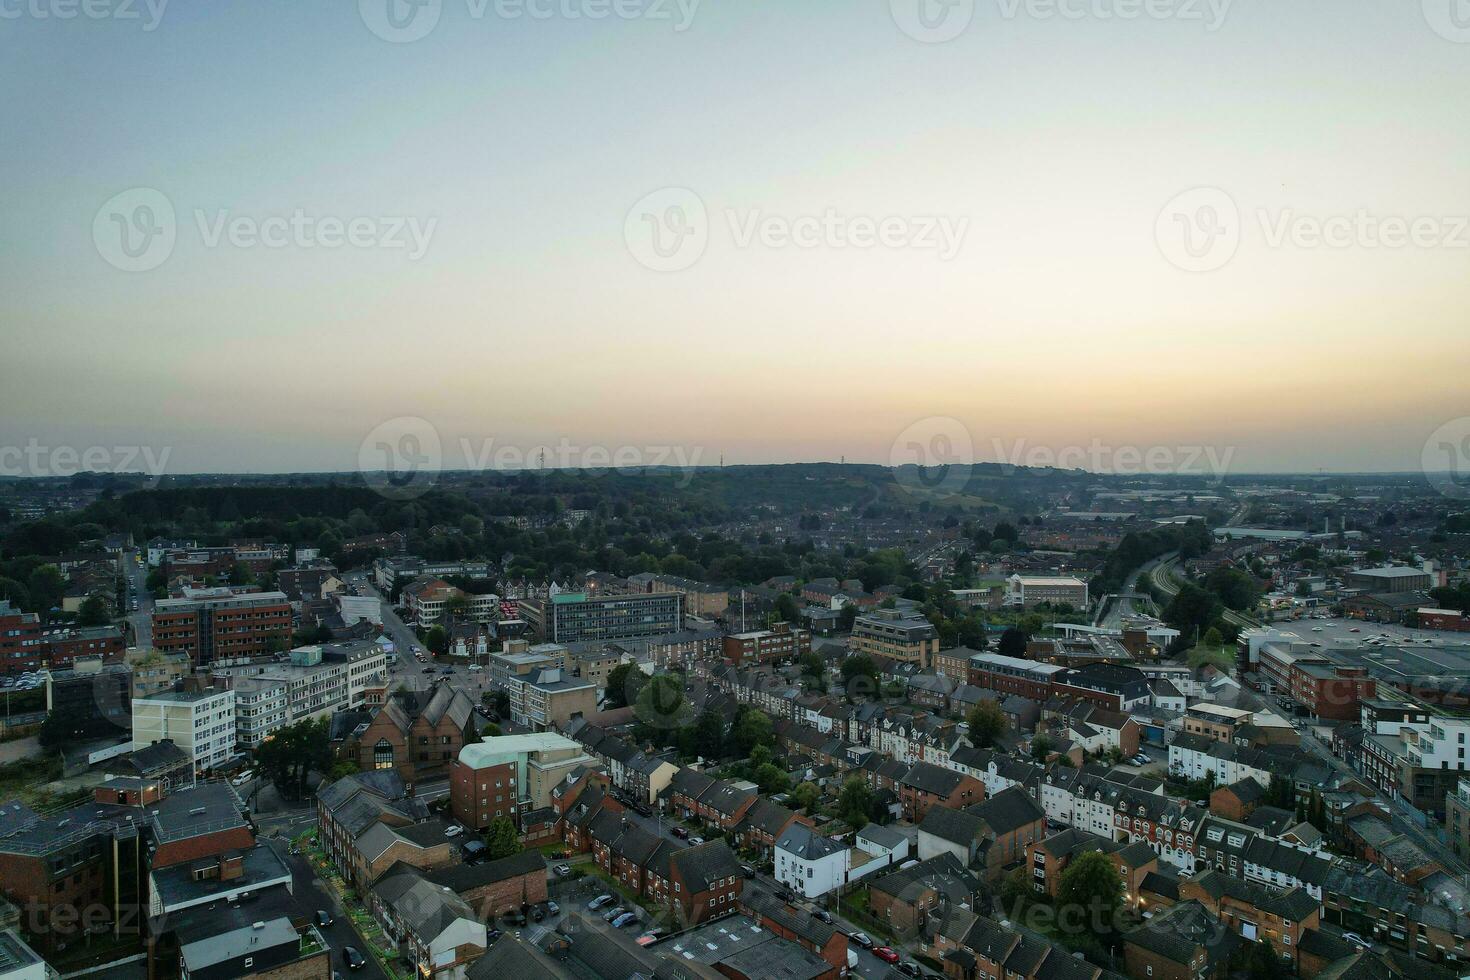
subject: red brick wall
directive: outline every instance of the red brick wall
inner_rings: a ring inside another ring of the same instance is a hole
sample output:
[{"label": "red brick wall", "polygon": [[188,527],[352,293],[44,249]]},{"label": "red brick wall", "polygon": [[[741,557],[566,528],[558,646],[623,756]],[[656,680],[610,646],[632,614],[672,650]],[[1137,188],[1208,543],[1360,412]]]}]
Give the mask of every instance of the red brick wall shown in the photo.
[{"label": "red brick wall", "polygon": [[152,868],[160,868],[219,854],[232,849],[245,850],[255,846],[255,837],[248,827],[240,827],[232,830],[186,838],[159,846],[152,859]]},{"label": "red brick wall", "polygon": [[489,922],[496,916],[518,909],[524,904],[533,904],[546,901],[548,896],[546,873],[538,871],[462,892],[461,897],[474,908],[483,920]]}]

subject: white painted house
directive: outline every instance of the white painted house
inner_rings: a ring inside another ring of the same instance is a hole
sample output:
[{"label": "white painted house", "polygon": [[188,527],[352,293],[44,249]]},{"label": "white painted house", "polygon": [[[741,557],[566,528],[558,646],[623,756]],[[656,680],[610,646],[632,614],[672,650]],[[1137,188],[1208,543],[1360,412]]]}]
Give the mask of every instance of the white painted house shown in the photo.
[{"label": "white painted house", "polygon": [[774,877],[793,891],[807,898],[815,898],[842,887],[846,883],[851,865],[851,856],[849,848],[838,842],[822,836],[802,824],[793,824],[776,842],[774,850],[775,858]]}]

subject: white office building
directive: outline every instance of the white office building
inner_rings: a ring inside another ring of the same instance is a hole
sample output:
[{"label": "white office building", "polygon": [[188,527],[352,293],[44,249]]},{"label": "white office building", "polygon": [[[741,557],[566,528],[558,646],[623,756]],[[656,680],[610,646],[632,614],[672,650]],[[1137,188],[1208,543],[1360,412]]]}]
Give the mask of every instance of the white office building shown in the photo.
[{"label": "white office building", "polygon": [[169,691],[133,699],[133,751],[138,750],[167,739],[191,755],[197,771],[211,769],[226,762],[235,751],[236,739],[235,691],[208,689],[200,691]]}]

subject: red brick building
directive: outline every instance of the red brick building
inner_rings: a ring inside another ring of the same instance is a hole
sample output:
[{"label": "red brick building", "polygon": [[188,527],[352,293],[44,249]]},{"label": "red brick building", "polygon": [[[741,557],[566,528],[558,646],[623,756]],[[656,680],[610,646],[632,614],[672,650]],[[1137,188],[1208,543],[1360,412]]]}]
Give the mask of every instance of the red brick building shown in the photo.
[{"label": "red brick building", "polygon": [[476,865],[455,865],[428,872],[423,875],[425,880],[452,890],[468,903],[483,920],[491,921],[497,916],[519,909],[525,905],[547,901],[548,895],[548,875],[545,860],[538,850],[527,850],[509,857]]},{"label": "red brick building", "polygon": [[225,589],[207,591],[180,598],[159,600],[155,605],[152,617],[154,647],[164,653],[185,652],[197,666],[228,658],[261,656],[289,648],[292,636],[292,608],[286,596],[281,592],[239,593]]},{"label": "red brick building", "polygon": [[966,774],[925,762],[917,762],[897,782],[896,787],[905,820],[915,823],[920,822],[932,806],[941,805],[951,809],[960,810],[985,799],[985,787],[983,783]]},{"label": "red brick building", "polygon": [[773,624],[771,629],[727,635],[723,638],[723,656],[726,661],[737,666],[746,666],[757,663],[765,664],[777,661],[790,661],[811,650],[811,633],[807,630],[781,622]]},{"label": "red brick building", "polygon": [[478,737],[474,732],[474,705],[466,695],[445,685],[426,692],[400,692],[387,700],[374,715],[365,731],[358,737],[357,762],[362,771],[394,770],[409,787],[418,782],[447,775],[469,736]]}]

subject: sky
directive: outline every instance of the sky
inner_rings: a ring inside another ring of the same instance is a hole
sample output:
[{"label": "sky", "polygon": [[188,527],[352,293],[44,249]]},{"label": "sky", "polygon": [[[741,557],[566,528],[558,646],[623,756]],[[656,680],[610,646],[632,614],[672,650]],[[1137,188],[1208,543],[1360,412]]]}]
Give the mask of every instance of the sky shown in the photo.
[{"label": "sky", "polygon": [[1470,14],[1450,0],[820,0],[333,0],[329,1],[0,0],[0,337],[0,473],[44,475],[90,449],[105,468],[141,447],[173,472],[342,470],[420,450],[447,467],[530,456],[547,444],[573,465],[599,453],[683,454],[696,462],[1078,460],[1092,468],[1124,471],[1135,454],[1167,469],[1208,451],[1238,472],[1415,471],[1444,439],[1470,437],[1470,227]]}]

